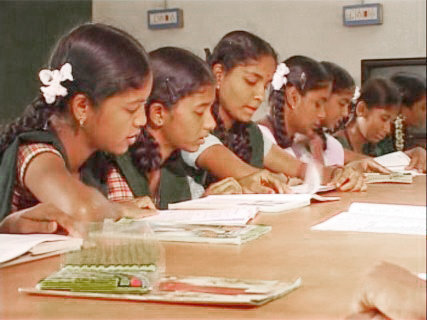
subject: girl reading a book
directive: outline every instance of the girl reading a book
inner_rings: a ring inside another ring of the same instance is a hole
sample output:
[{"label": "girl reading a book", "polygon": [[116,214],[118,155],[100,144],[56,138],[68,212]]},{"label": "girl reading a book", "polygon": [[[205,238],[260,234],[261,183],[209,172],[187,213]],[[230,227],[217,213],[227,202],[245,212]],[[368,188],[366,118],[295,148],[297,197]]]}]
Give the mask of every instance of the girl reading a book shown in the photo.
[{"label": "girl reading a book", "polygon": [[[165,47],[155,50],[149,54],[154,76],[153,87],[146,106],[147,124],[138,137],[136,142],[125,155],[112,158],[113,165],[108,172],[107,184],[110,191],[109,198],[115,201],[125,201],[130,200],[137,196],[149,195],[153,197],[157,206],[164,209],[171,203],[199,197],[203,194],[241,193],[242,189],[239,183],[231,177],[210,186],[206,191],[191,178],[192,170],[182,161],[180,150],[196,151],[206,138],[211,130],[216,126],[210,111],[215,95],[215,79],[207,64],[195,55],[183,49],[172,47]],[[121,194],[112,191],[122,189]]]},{"label": "girl reading a book", "polygon": [[[81,170],[87,159],[98,151],[104,151],[114,154],[122,154],[134,143],[145,121],[144,105],[152,87],[152,75],[147,55],[141,45],[127,33],[113,27],[101,24],[85,24],[76,28],[62,38],[57,45],[51,57],[48,68],[40,71],[41,94],[28,106],[23,115],[5,127],[0,136],[0,219],[13,212],[33,207],[39,203],[49,203],[79,221],[97,220],[105,217],[138,216],[146,214],[153,214],[153,210],[144,211],[132,204],[123,205],[110,203],[99,190],[86,184],[82,180],[90,183],[90,176],[85,176]],[[144,198],[138,203],[143,207],[154,207],[148,198]],[[58,215],[47,215],[47,219],[62,223]],[[19,219],[26,215],[15,215],[17,225],[26,219]],[[38,210],[34,209],[33,213],[38,217]]]},{"label": "girl reading a book", "polygon": [[[398,88],[392,81],[382,78],[371,78],[363,85],[360,98],[357,100],[355,110],[355,117],[349,124],[346,129],[338,133],[337,137],[345,148],[349,149],[359,154],[370,156],[376,156],[384,154],[384,150],[383,145],[378,143],[391,134],[393,123],[399,115],[402,95]],[[419,147],[404,152],[411,158],[411,162],[407,169],[416,169],[423,172],[426,170],[425,150]]]},{"label": "girl reading a book", "polygon": [[277,68],[272,81],[272,89],[269,96],[269,101],[271,109],[270,114],[259,122],[261,130],[270,134],[271,139],[276,143],[275,147],[281,150],[285,149],[303,162],[309,162],[314,161],[323,165],[325,180],[331,179],[341,191],[357,191],[365,188],[361,174],[352,167],[339,167],[344,165],[330,149],[330,154],[324,154],[324,142],[318,134],[323,122],[326,118],[325,108],[331,94],[332,78],[320,63],[308,57],[302,56],[293,56],[281,63]]},{"label": "girl reading a book", "polygon": [[[214,133],[223,145],[215,144],[204,144],[197,153],[183,155],[188,164],[207,170],[212,174],[218,177],[228,170],[234,169],[231,165],[224,169],[224,164],[217,159],[225,154],[224,145],[242,160],[254,167],[264,168],[293,177],[304,178],[307,165],[275,146],[251,119],[254,113],[263,101],[265,92],[271,81],[276,68],[276,54],[269,44],[255,35],[244,31],[234,31],[224,36],[213,50],[212,54],[208,54],[208,61],[217,80],[216,100],[212,109],[217,125]],[[350,177],[354,186],[360,178],[346,170],[346,177],[342,176],[341,184]],[[333,169],[325,175],[327,182],[333,175],[337,178],[342,175],[342,170]]]}]

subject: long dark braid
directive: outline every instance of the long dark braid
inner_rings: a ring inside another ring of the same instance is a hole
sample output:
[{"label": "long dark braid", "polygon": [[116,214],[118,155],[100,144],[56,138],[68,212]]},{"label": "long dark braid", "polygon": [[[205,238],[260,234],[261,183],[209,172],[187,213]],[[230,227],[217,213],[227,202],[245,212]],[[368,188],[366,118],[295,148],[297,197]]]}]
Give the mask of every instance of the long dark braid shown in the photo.
[{"label": "long dark braid", "polygon": [[270,94],[269,99],[269,103],[271,107],[270,110],[270,114],[268,117],[268,119],[272,125],[273,131],[274,136],[278,144],[282,148],[286,148],[291,147],[292,141],[287,132],[284,119],[284,115],[285,95],[284,90],[273,90]]},{"label": "long dark braid", "polygon": [[131,155],[132,161],[138,170],[142,173],[146,173],[160,168],[161,164],[161,157],[159,145],[152,135],[149,132],[146,128],[143,128],[135,144],[130,147],[129,151]]},{"label": "long dark braid", "polygon": [[215,131],[222,143],[226,146],[245,162],[249,162],[251,158],[252,152],[252,148],[250,144],[249,134],[245,123],[235,122],[232,127],[229,131],[227,131],[221,118],[219,114],[219,106],[218,102],[215,102],[212,108],[212,114],[217,124]]}]

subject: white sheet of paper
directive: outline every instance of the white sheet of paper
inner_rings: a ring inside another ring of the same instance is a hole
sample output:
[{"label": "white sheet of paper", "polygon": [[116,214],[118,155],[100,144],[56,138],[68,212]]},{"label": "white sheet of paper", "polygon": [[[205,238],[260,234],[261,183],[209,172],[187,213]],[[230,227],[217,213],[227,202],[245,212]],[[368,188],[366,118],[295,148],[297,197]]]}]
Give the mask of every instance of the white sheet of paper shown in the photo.
[{"label": "white sheet of paper", "polygon": [[365,203],[353,203],[347,212],[341,213],[321,223],[316,225],[310,229],[315,230],[346,231],[385,233],[392,233],[416,235],[426,235],[426,206],[420,206],[400,205]]},{"label": "white sheet of paper", "polygon": [[[74,238],[62,235],[50,234],[0,234],[0,263],[2,263],[18,257],[30,251],[35,247],[40,244],[46,242],[57,242],[55,241],[63,242],[64,240],[69,241],[75,241],[81,243],[82,239]],[[50,246],[52,252],[63,248],[62,243],[58,243],[58,247],[55,247],[55,245]],[[46,250],[43,250],[39,253],[46,253]]]}]

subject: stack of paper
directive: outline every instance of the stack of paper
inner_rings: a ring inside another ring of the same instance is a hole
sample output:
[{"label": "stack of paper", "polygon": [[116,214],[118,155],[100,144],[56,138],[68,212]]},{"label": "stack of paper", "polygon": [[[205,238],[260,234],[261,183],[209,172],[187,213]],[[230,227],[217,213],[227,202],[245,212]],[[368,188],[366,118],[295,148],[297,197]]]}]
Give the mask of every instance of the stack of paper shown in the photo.
[{"label": "stack of paper", "polygon": [[271,232],[271,226],[259,225],[231,226],[217,225],[173,224],[164,222],[162,223],[157,223],[149,223],[154,232],[156,239],[163,241],[194,242],[230,244],[234,244],[239,245],[252,240],[256,239],[266,233]]},{"label": "stack of paper", "polygon": [[253,206],[241,206],[239,207],[236,206],[232,207],[225,207],[224,209],[204,210],[162,210],[156,215],[141,219],[144,221],[153,222],[166,222],[171,223],[171,222],[187,224],[198,224],[221,225],[244,225],[254,218],[258,212],[257,208]]},{"label": "stack of paper", "polygon": [[171,204],[169,204],[169,209],[213,209],[251,206],[262,212],[281,212],[285,211],[310,205],[311,199],[315,199],[319,201],[325,201],[338,200],[340,197],[322,197],[311,194],[242,194],[240,195],[211,195],[203,198],[192,200]]},{"label": "stack of paper", "polygon": [[19,289],[19,291],[33,294],[53,296],[80,297],[123,300],[160,302],[184,304],[218,305],[231,306],[259,306],[285,295],[299,287],[302,282],[300,278],[293,282],[253,280],[234,279],[214,277],[179,277],[169,276],[161,279],[158,285],[159,289],[145,294],[116,294],[97,292],[79,292],[60,290],[42,290],[39,285],[34,288],[27,288]]},{"label": "stack of paper", "polygon": [[387,233],[410,234],[415,235],[426,235],[426,206],[420,206],[383,204],[363,203],[353,203],[349,208],[348,212],[344,212],[332,217],[324,222],[314,226],[310,229],[315,230],[348,231],[364,232]]},{"label": "stack of paper", "polygon": [[393,172],[391,174],[371,173],[364,173],[366,183],[400,183],[411,184],[413,181],[413,176],[411,173]]},{"label": "stack of paper", "polygon": [[415,170],[405,170],[405,168],[409,165],[411,160],[410,157],[403,152],[402,151],[398,151],[396,152],[390,153],[385,155],[374,158],[374,160],[383,166],[394,172],[409,173],[413,174],[414,175],[418,175],[421,173],[419,173]]},{"label": "stack of paper", "polygon": [[81,247],[83,239],[75,238],[61,235],[49,234],[30,234],[26,235],[16,234],[0,234],[0,267],[3,267],[50,256],[73,250],[77,250]]}]

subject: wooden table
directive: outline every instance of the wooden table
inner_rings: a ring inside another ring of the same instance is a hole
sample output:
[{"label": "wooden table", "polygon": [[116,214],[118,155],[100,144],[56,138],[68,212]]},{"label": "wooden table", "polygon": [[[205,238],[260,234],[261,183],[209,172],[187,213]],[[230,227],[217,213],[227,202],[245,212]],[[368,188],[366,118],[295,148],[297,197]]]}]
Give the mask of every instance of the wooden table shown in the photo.
[{"label": "wooden table", "polygon": [[35,296],[17,293],[18,287],[33,287],[39,279],[57,270],[61,258],[55,257],[0,269],[0,319],[139,319],[143,318],[168,319],[237,319],[241,318],[276,319],[280,318],[297,319],[342,318],[350,313],[353,296],[365,272],[378,261],[384,260],[398,264],[414,272],[426,272],[426,238],[422,236],[345,232],[310,231],[310,227],[330,216],[347,209],[351,201],[426,205],[426,176],[418,176],[412,185],[394,184],[383,184],[369,185],[368,191],[363,193],[337,193],[341,198],[339,202],[315,203],[310,206],[280,214],[262,214],[256,222],[272,225],[274,230],[259,239],[240,246],[196,244],[165,244],[167,273],[177,275],[204,275],[264,279],[292,280],[298,277],[303,279],[302,287],[282,298],[258,308],[248,309],[190,306],[153,303],[145,303]]}]

